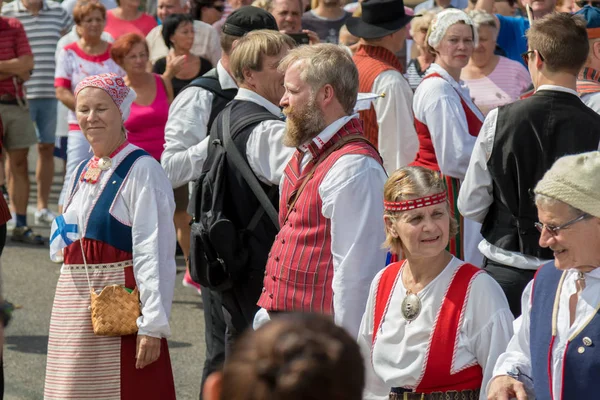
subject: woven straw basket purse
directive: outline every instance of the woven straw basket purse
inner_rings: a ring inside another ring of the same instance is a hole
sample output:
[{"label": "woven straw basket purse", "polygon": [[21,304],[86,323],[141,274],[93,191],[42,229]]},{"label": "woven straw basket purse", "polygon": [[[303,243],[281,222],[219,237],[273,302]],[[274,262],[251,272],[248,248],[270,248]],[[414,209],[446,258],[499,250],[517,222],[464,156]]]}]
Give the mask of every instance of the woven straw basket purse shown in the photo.
[{"label": "woven straw basket purse", "polygon": [[90,287],[91,303],[91,314],[93,329],[94,333],[99,336],[121,336],[135,334],[138,330],[136,320],[141,314],[140,310],[139,295],[137,287],[130,294],[123,286],[117,285],[111,285],[103,288],[100,294],[96,294]]},{"label": "woven straw basket purse", "polygon": [[91,308],[91,317],[94,334],[100,336],[121,336],[130,335],[136,333],[138,329],[136,321],[141,314],[139,295],[137,286],[130,294],[122,285],[112,285],[104,287],[98,295],[91,286],[85,253],[81,244],[82,254],[90,292]]}]

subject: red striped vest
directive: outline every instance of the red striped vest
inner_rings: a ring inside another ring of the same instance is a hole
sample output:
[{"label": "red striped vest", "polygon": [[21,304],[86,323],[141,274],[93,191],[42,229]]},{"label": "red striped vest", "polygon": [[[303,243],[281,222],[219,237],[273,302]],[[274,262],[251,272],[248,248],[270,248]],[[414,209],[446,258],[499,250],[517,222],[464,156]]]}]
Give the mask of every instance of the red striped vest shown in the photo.
[{"label": "red striped vest", "polygon": [[301,184],[305,175],[311,170],[311,163],[322,153],[344,136],[362,132],[361,123],[358,119],[351,119],[320,149],[313,142],[308,146],[314,160],[309,162],[299,174],[302,152],[297,151],[286,167],[281,188],[279,215],[281,228],[275,239],[268,257],[265,273],[264,286],[258,305],[269,311],[289,311],[316,312],[326,314],[333,314],[333,293],[332,289],[333,269],[333,261],[331,249],[331,221],[322,215],[322,201],[319,194],[319,188],[326,174],[340,157],[347,154],[360,154],[372,157],[381,163],[380,155],[368,144],[363,142],[350,142],[328,156],[316,169],[313,177],[304,189],[284,224],[290,198]]},{"label": "red striped vest", "polygon": [[[415,161],[409,165],[421,166],[439,172],[440,170],[435,153],[435,151],[428,127],[422,122],[416,119],[416,116],[414,120],[415,127],[419,140],[419,149]],[[472,136],[477,137],[483,124],[482,120],[474,113],[459,94],[461,100],[461,104],[465,113],[468,127],[468,133]],[[433,73],[423,78],[423,80],[435,77],[443,79],[438,73]]]},{"label": "red striped vest", "polygon": [[[375,79],[383,72],[390,70],[395,70],[402,72],[402,66],[395,55],[387,49],[377,46],[361,45],[354,55],[353,59],[357,67],[359,75],[359,92],[366,93],[371,92]],[[370,109],[358,112],[363,123],[365,136],[374,146],[378,148],[378,134],[379,130],[376,113],[373,104]]]},{"label": "red striped vest", "polygon": [[587,94],[600,92],[600,72],[595,70],[591,68],[585,68],[578,77],[577,84],[577,91],[580,96]]}]

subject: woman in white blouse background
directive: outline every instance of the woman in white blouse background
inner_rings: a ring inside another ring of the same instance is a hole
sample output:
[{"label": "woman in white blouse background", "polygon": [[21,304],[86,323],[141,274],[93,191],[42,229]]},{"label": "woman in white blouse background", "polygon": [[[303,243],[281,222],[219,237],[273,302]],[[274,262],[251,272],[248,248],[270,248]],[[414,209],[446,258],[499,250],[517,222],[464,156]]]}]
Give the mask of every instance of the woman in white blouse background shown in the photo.
[{"label": "woman in white blouse background", "polygon": [[417,392],[413,396],[432,393],[447,392],[450,399],[486,399],[485,388],[492,375],[495,360],[504,351],[513,332],[512,324],[513,318],[506,299],[498,283],[478,268],[455,257],[445,250],[450,237],[457,229],[456,222],[451,216],[443,178],[437,172],[420,167],[404,167],[393,173],[384,186],[386,237],[386,243],[391,252],[406,260],[391,264],[378,274],[372,283],[366,308],[359,332],[358,341],[366,363],[366,388],[363,398],[368,400],[402,399],[405,392]]},{"label": "woman in white blouse background", "polygon": [[435,61],[429,68],[423,80],[416,90],[413,101],[415,128],[419,138],[419,150],[416,158],[412,165],[420,166],[440,172],[445,177],[451,206],[454,216],[459,221],[459,232],[450,242],[450,252],[457,257],[479,266],[484,259],[476,247],[481,240],[480,224],[462,219],[456,205],[460,183],[464,179],[476,138],[483,123],[484,116],[472,101],[468,88],[460,79],[462,69],[466,66],[478,42],[478,33],[472,20],[465,12],[457,9],[446,9],[435,16],[430,26],[426,39],[426,43],[429,49],[435,56]]}]

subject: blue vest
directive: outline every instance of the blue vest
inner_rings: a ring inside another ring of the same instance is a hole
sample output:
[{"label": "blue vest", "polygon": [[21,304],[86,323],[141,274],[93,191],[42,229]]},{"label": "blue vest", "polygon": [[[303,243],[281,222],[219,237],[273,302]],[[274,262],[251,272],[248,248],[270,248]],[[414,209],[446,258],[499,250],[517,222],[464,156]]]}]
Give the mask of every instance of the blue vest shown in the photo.
[{"label": "blue vest", "polygon": [[576,335],[570,338],[564,356],[563,363],[562,394],[552,394],[551,379],[552,346],[555,339],[552,335],[553,315],[555,299],[560,294],[563,272],[555,268],[554,263],[550,262],[539,269],[535,277],[530,318],[530,347],[532,371],[536,400],[579,400],[600,398],[600,317],[597,312],[586,326]]},{"label": "blue vest", "polygon": [[[124,158],[116,168],[108,180],[106,185],[92,209],[87,224],[85,235],[86,238],[100,241],[108,244],[120,250],[130,253],[132,252],[132,232],[131,227],[124,224],[112,216],[109,211],[113,203],[115,198],[134,163],[138,159],[143,156],[150,156],[144,151],[140,149],[133,151]],[[85,161],[81,163],[76,172],[76,177],[81,176],[89,161]],[[80,180],[77,178],[74,183],[71,194]]]}]

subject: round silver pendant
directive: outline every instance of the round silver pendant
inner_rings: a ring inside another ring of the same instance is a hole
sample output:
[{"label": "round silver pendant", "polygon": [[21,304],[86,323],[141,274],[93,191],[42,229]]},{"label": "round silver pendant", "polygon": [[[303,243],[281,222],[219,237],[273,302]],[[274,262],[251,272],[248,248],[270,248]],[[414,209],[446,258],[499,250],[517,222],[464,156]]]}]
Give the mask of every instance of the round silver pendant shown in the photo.
[{"label": "round silver pendant", "polygon": [[102,157],[98,162],[98,167],[103,171],[109,170],[112,164],[112,160],[108,157]]},{"label": "round silver pendant", "polygon": [[415,294],[410,292],[408,292],[402,303],[401,308],[402,314],[405,319],[410,322],[416,319],[419,315],[421,311],[421,301],[419,297]]}]

